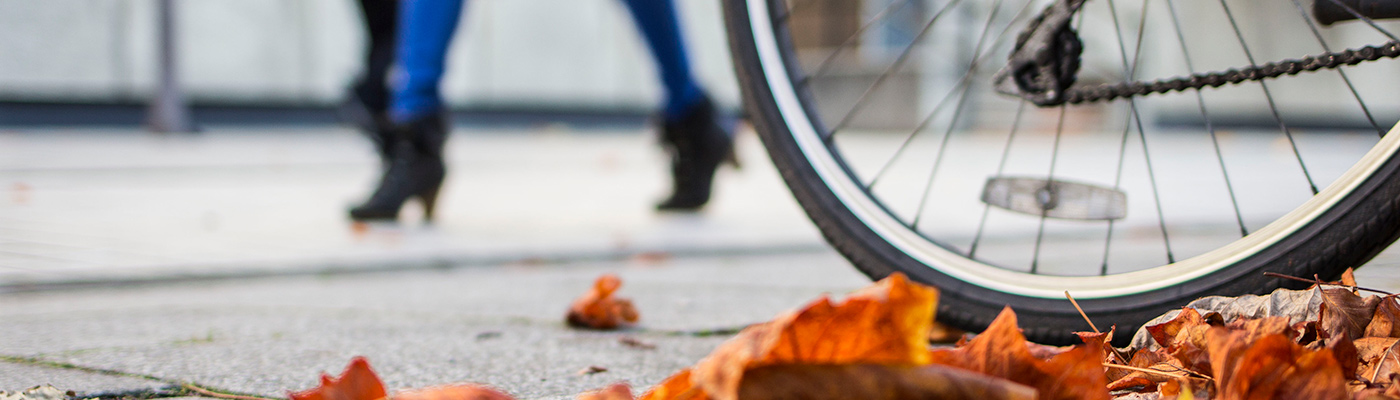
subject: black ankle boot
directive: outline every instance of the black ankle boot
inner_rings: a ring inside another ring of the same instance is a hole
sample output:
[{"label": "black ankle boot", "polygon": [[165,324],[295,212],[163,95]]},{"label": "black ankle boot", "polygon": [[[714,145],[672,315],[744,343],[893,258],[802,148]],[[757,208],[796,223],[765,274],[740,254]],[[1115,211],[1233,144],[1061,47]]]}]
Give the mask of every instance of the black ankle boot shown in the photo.
[{"label": "black ankle boot", "polygon": [[386,110],[386,94],[378,94],[374,89],[368,89],[365,83],[359,83],[347,90],[345,98],[337,110],[339,117],[345,122],[354,126],[371,140],[386,169],[390,163],[394,152],[393,147],[396,141]]},{"label": "black ankle boot", "polygon": [[671,171],[673,179],[673,193],[665,200],[656,206],[659,211],[694,211],[705,205],[711,196],[711,187],[715,172],[721,162],[728,160],[732,162],[733,139],[729,126],[721,118],[713,103],[707,97],[680,118],[664,122],[661,134],[662,143],[671,157]]},{"label": "black ankle boot", "polygon": [[396,219],[403,204],[412,197],[422,201],[426,220],[430,220],[433,215],[436,198],[445,176],[445,167],[442,157],[442,150],[448,130],[448,123],[444,114],[434,114],[391,128],[394,138],[389,147],[392,151],[378,186],[372,196],[362,204],[349,210],[351,218],[357,221]]}]

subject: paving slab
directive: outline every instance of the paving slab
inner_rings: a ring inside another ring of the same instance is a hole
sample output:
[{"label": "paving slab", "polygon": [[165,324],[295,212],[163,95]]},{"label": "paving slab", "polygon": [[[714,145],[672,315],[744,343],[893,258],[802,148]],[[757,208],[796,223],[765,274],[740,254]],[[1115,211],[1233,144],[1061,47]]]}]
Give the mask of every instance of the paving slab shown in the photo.
[{"label": "paving slab", "polygon": [[[619,380],[645,388],[703,357],[734,330],[803,304],[824,293],[843,293],[870,283],[834,253],[792,255],[667,259],[543,265],[508,265],[394,273],[272,278],[231,282],[211,282],[53,292],[14,293],[0,297],[0,354],[191,382],[223,390],[272,396],[313,386],[321,371],[336,373],[355,355],[366,355],[392,388],[410,388],[464,381],[491,384],[523,398],[563,398]],[[639,328],[619,332],[578,331],[564,326],[562,317],[570,301],[588,288],[595,277],[606,272],[618,273],[625,282],[620,294],[633,298],[643,318]],[[639,349],[619,342],[625,336],[655,345],[656,349]],[[579,371],[594,365],[609,369],[602,373],[580,376]]]},{"label": "paving slab", "polygon": [[31,290],[54,286],[438,267],[541,260],[620,259],[639,254],[739,254],[821,250],[825,245],[789,194],[753,135],[744,130],[737,145],[745,168],[720,170],[713,202],[700,214],[655,213],[652,204],[666,194],[668,163],[648,129],[626,128],[575,130],[545,125],[534,128],[458,128],[446,149],[449,171],[434,224],[423,225],[420,208],[412,202],[404,212],[404,224],[352,224],[345,215],[349,206],[365,198],[377,177],[378,160],[367,141],[351,129],[332,127],[270,128],[213,128],[195,135],[156,135],[133,130],[56,129],[0,130],[0,291]]},{"label": "paving slab", "polygon": [[93,396],[103,394],[141,392],[159,390],[170,387],[171,383],[137,377],[123,376],[38,365],[0,361],[0,391],[16,392],[41,385],[52,384],[62,390],[73,391],[79,396]]}]

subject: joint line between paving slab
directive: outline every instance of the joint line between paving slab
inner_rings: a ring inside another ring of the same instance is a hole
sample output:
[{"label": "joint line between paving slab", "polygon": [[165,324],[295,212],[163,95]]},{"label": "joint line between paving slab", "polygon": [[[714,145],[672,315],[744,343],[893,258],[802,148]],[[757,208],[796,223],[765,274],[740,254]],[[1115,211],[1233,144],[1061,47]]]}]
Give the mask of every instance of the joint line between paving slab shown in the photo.
[{"label": "joint line between paving slab", "polygon": [[149,375],[78,365],[69,363],[52,361],[31,357],[0,355],[0,362],[7,362],[18,364],[84,372],[112,376],[142,379],[164,383],[170,385],[174,390],[168,391],[158,390],[141,390],[123,393],[116,393],[94,396],[99,398],[118,397],[158,398],[186,397],[201,394],[201,391],[206,391],[211,393],[249,398],[276,400],[280,399],[258,396],[202,386]]}]

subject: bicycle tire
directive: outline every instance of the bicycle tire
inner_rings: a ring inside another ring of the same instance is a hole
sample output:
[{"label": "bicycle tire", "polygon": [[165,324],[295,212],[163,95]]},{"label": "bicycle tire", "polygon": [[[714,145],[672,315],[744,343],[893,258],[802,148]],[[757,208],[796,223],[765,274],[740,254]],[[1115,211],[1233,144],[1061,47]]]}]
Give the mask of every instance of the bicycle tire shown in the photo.
[{"label": "bicycle tire", "polygon": [[[794,56],[786,33],[759,25],[778,2],[766,0],[725,0],[723,4],[730,48],[748,114],[769,155],[796,200],[831,245],[863,273],[876,280],[897,271],[940,289],[937,320],[972,332],[984,329],[1005,305],[1017,311],[1024,333],[1030,340],[1048,344],[1069,344],[1079,342],[1073,332],[1088,330],[1088,325],[1067,299],[1025,295],[983,286],[951,274],[940,265],[931,265],[911,255],[907,248],[876,231],[835,188],[842,176],[824,176],[809,152],[804,151],[795,131],[802,129],[792,122],[812,118],[811,100],[791,86],[794,74]],[[1263,294],[1278,288],[1302,288],[1308,284],[1262,276],[1263,271],[1295,276],[1335,278],[1348,268],[1362,265],[1400,237],[1400,157],[1396,156],[1400,135],[1387,135],[1343,178],[1308,204],[1332,193],[1325,203],[1267,244],[1231,254],[1234,260],[1227,265],[1165,287],[1108,296],[1076,299],[1088,317],[1100,326],[1117,326],[1116,344],[1125,344],[1141,323],[1201,296]]]}]

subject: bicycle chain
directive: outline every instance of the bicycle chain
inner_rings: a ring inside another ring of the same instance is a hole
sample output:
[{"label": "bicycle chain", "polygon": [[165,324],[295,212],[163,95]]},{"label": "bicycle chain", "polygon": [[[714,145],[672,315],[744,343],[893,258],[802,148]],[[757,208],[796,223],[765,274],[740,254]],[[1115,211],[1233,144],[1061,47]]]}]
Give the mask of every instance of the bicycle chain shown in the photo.
[{"label": "bicycle chain", "polygon": [[1308,56],[1298,59],[1289,59],[1236,69],[1151,81],[1126,82],[1083,87],[1070,87],[1064,94],[1064,103],[1079,104],[1188,90],[1209,87],[1213,88],[1228,84],[1236,84],[1247,81],[1255,81],[1303,72],[1312,72],[1386,58],[1400,58],[1400,42],[1392,40],[1379,46],[1367,46],[1360,48]]}]

